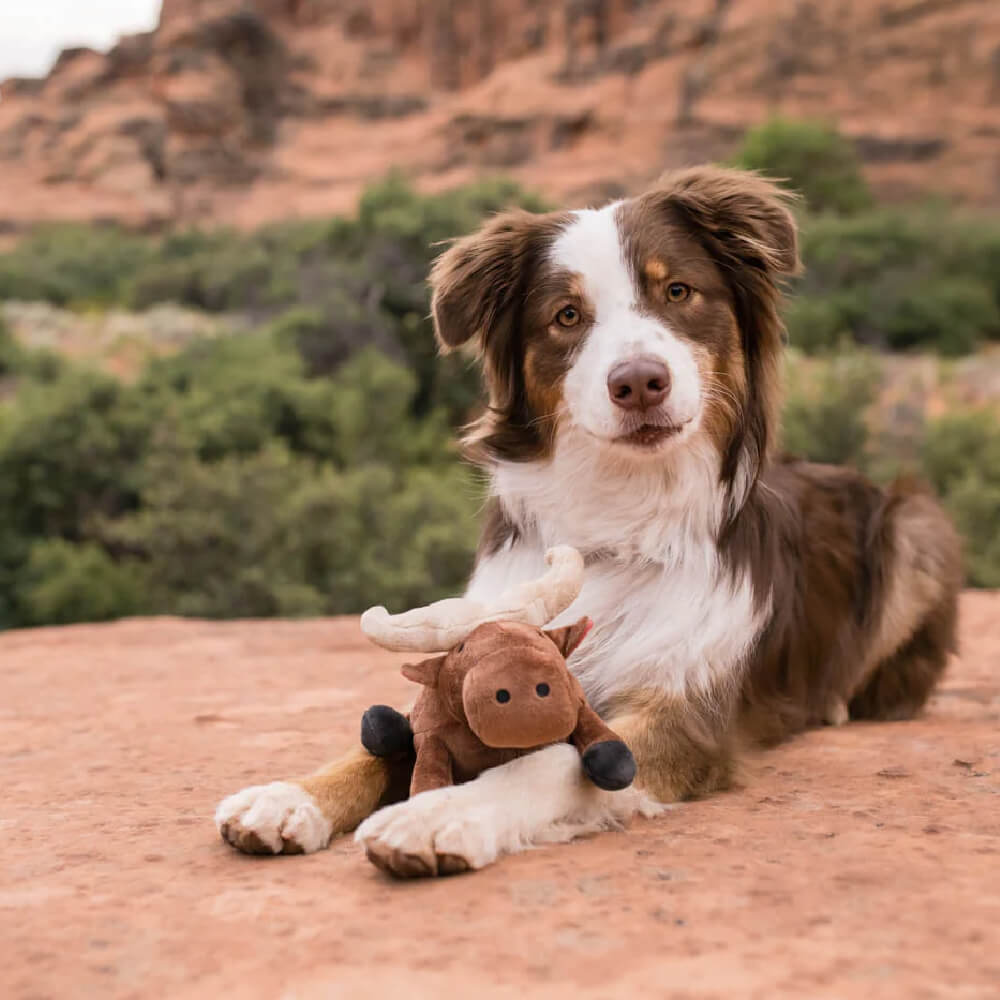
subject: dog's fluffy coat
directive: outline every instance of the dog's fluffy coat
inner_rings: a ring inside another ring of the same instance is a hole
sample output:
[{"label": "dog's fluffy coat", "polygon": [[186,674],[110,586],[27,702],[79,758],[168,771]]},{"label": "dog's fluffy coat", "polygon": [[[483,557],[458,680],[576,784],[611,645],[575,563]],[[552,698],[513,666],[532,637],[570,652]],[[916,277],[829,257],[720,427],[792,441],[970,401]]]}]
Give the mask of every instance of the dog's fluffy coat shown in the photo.
[{"label": "dog's fluffy coat", "polygon": [[[540,573],[547,546],[570,543],[585,553],[589,569],[581,596],[555,624],[589,614],[598,625],[570,662],[591,701],[633,748],[644,793],[661,802],[725,788],[740,740],[775,742],[809,725],[858,718],[904,718],[922,707],[954,647],[961,572],[957,536],[933,499],[912,483],[880,490],[851,471],[775,457],[783,333],[778,315],[781,281],[798,267],[795,222],[779,189],[755,175],[711,167],[671,174],[646,195],[582,213],[504,214],[444,252],[432,272],[434,325],[446,350],[473,341],[482,358],[490,405],[466,438],[471,456],[489,471],[492,498],[470,592],[484,595]],[[471,783],[384,809],[360,827],[359,838],[384,866],[402,873],[435,870],[434,858],[459,854],[474,868],[527,843],[564,838],[652,806],[634,793],[602,793],[587,788],[561,748],[551,748]],[[252,850],[256,842],[309,851],[360,820],[389,788],[391,773],[364,762],[280,788],[303,789],[292,815],[313,808],[326,825],[310,845],[258,828],[244,802],[220,806],[220,827],[233,845]],[[651,359],[669,371],[669,391],[661,404],[642,412],[617,406],[607,390],[611,369],[634,358]],[[270,786],[262,786],[251,808],[264,815]]]}]

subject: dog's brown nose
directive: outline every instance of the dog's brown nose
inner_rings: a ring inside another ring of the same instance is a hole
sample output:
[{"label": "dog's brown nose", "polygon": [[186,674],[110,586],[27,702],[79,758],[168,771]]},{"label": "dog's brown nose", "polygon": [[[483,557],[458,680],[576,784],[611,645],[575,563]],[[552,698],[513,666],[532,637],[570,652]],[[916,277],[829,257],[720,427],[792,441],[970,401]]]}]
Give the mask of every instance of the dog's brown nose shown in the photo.
[{"label": "dog's brown nose", "polygon": [[670,387],[670,373],[665,364],[653,358],[638,358],[619,363],[610,371],[607,382],[609,396],[614,404],[626,410],[650,409],[662,403],[668,394]]}]

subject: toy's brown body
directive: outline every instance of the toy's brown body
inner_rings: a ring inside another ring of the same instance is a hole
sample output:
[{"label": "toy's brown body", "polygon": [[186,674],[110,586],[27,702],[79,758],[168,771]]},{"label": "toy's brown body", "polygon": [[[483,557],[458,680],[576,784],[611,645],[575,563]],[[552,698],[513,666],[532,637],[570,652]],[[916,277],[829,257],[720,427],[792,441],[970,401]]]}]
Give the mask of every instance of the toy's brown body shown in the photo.
[{"label": "toy's brown body", "polygon": [[474,778],[483,771],[551,743],[571,740],[584,756],[584,766],[592,780],[608,788],[624,787],[631,779],[635,767],[624,745],[587,704],[582,688],[567,666],[565,658],[586,635],[592,623],[587,618],[573,625],[547,631],[526,624],[493,621],[479,626],[461,643],[447,653],[403,668],[404,676],[424,686],[409,718],[416,757],[410,788],[410,795]]}]

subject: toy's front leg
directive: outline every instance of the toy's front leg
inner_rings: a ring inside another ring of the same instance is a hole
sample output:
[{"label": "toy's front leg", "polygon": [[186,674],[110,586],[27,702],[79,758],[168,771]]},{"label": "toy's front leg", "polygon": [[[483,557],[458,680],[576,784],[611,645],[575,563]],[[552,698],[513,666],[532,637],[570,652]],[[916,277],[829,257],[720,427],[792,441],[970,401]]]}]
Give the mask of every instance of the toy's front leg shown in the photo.
[{"label": "toy's front leg", "polygon": [[453,784],[452,760],[449,750],[443,741],[437,736],[422,735],[415,740],[416,760],[411,781],[410,792],[411,797],[426,791],[447,787]]},{"label": "toy's front leg", "polygon": [[611,730],[589,706],[584,704],[581,710],[577,726],[570,738],[581,754],[583,769],[592,782],[600,788],[610,791],[617,791],[628,787],[636,775],[636,763],[628,746],[615,732]]}]

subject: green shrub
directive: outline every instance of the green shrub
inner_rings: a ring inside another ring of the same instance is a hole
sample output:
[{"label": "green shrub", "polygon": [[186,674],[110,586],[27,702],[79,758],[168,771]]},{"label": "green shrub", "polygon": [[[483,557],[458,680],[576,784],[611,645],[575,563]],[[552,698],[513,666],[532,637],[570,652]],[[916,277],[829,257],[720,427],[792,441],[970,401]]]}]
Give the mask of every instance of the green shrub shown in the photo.
[{"label": "green shrub", "polygon": [[18,589],[19,615],[20,623],[28,625],[61,624],[83,621],[102,621],[134,614],[143,610],[143,596],[139,574],[134,564],[128,561],[115,561],[104,549],[93,543],[74,544],[59,538],[37,540],[31,547]]},{"label": "green shrub", "polygon": [[35,538],[60,537],[78,541],[89,518],[99,515],[114,516],[137,505],[140,461],[146,450],[155,415],[144,408],[133,392],[110,377],[68,367],[53,383],[25,381],[5,413],[0,410],[0,520],[19,535]]},{"label": "green shrub", "polygon": [[947,357],[971,353],[983,337],[994,337],[1000,334],[1000,310],[987,287],[971,279],[954,277],[945,277],[910,283],[894,297],[890,295],[877,296],[871,307],[870,320],[884,331],[885,345],[894,351],[924,346]]},{"label": "green shrub", "polygon": [[798,321],[805,332],[800,343],[807,351],[827,348],[836,326],[860,343],[881,348],[922,348],[953,356],[970,352],[982,339],[1000,337],[1000,277],[991,272],[992,261],[1000,262],[1000,226],[970,221],[937,205],[902,209],[881,209],[851,217],[809,217],[803,220],[803,254],[808,270],[797,286],[788,314],[793,334]]},{"label": "green shrub", "polygon": [[456,464],[437,471],[400,468],[381,463],[365,464],[342,473],[273,444],[256,453],[206,463],[174,442],[150,457],[142,510],[102,525],[101,534],[107,548],[129,553],[143,565],[146,599],[162,612],[210,617],[245,617],[357,613],[374,602],[398,608],[455,593],[469,571],[475,543],[478,498],[468,473]]},{"label": "green shrub", "polygon": [[61,358],[51,350],[26,347],[19,342],[0,319],[0,378],[23,378],[44,382],[54,381],[62,371],[64,366]]},{"label": "green shrub", "polygon": [[20,368],[22,357],[21,347],[0,319],[0,378],[16,374]]},{"label": "green shrub", "polygon": [[83,304],[106,304],[121,301],[125,286],[133,275],[153,253],[153,243],[147,238],[130,234],[117,227],[65,224],[41,227],[23,239],[8,253],[0,255],[0,299],[45,300],[61,306]]},{"label": "green shrub", "polygon": [[812,297],[801,295],[790,300],[783,311],[788,334],[789,343],[794,347],[808,354],[821,353],[837,347],[849,336],[849,326],[844,316],[843,308],[834,298]]},{"label": "green shrub", "polygon": [[323,596],[308,586],[289,557],[286,520],[283,516],[288,497],[312,476],[312,464],[274,443],[256,454],[230,456],[215,462],[203,462],[181,444],[161,441],[146,462],[142,507],[133,514],[103,523],[98,530],[107,548],[132,554],[144,567],[145,589],[149,603],[161,612],[206,617],[253,617],[275,615],[318,614],[323,608]]},{"label": "green shrub", "polygon": [[786,374],[787,391],[783,417],[783,441],[786,452],[814,461],[865,467],[868,460],[867,450],[869,431],[866,417],[881,379],[881,372],[876,361],[867,353],[856,351],[843,354],[819,365],[791,355]]},{"label": "green shrub", "polygon": [[1000,420],[992,410],[968,409],[952,412],[933,421],[927,427],[921,455],[924,472],[950,511],[965,542],[966,565],[969,582],[974,586],[1000,587]]},{"label": "green shrub", "polygon": [[458,591],[471,565],[480,495],[473,476],[459,461],[443,411],[413,415],[417,380],[410,371],[371,349],[356,353],[328,378],[307,378],[301,357],[284,338],[267,331],[195,342],[173,357],[154,360],[133,386],[69,365],[51,385],[22,379],[9,407],[0,409],[0,627],[107,618],[138,611],[221,617],[358,612],[371,603],[418,603]]},{"label": "green shrub", "polygon": [[[273,293],[273,288],[278,285],[279,259],[252,237],[222,230],[202,238],[192,236],[187,240],[164,242],[157,254],[136,270],[123,293],[126,305],[135,309],[144,309],[160,302],[175,302],[211,312],[240,310],[282,301],[282,295]],[[292,298],[295,289],[289,289],[285,297]]]},{"label": "green shrub", "polygon": [[483,497],[470,471],[456,463],[434,470],[413,468],[401,471],[383,463],[371,463],[340,474],[332,470],[308,483],[293,499],[290,509],[290,525],[298,527],[300,541],[299,554],[309,583],[326,596],[328,610],[337,613],[353,612],[377,603],[398,611],[457,593],[470,572],[476,541],[478,511]]},{"label": "green shrub", "polygon": [[250,454],[258,451],[273,439],[281,439],[297,450],[327,452],[332,444],[329,411],[333,394],[328,382],[309,383],[303,378],[301,358],[289,347],[279,348],[267,331],[195,341],[177,355],[152,362],[136,388],[160,421],[181,429],[200,458],[211,460],[234,454]]},{"label": "green shrub", "polygon": [[808,210],[816,212],[856,213],[871,206],[871,196],[862,174],[859,159],[853,144],[832,126],[822,122],[793,120],[776,117],[748,130],[735,159],[735,164],[781,179],[804,196]]},{"label": "green shrub", "polygon": [[994,412],[984,409],[966,409],[949,413],[931,422],[927,428],[922,447],[922,465],[929,480],[940,494],[945,495],[957,487],[966,477],[970,470],[977,470],[987,483],[1000,486],[1000,422]]},{"label": "green shrub", "polygon": [[1000,482],[995,477],[987,477],[971,467],[952,487],[943,499],[953,518],[957,528],[964,540],[965,564],[968,582],[973,586],[995,588],[1000,587]]}]

